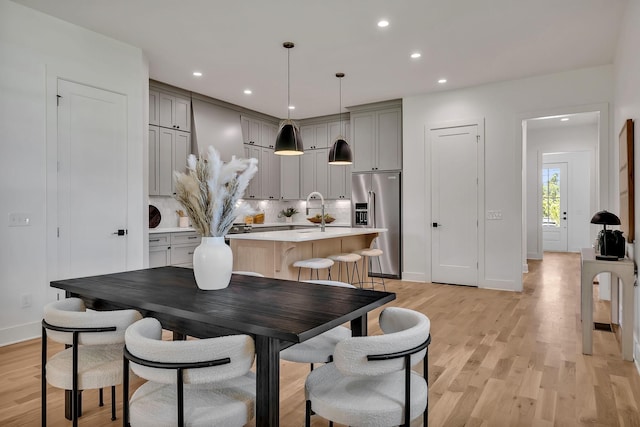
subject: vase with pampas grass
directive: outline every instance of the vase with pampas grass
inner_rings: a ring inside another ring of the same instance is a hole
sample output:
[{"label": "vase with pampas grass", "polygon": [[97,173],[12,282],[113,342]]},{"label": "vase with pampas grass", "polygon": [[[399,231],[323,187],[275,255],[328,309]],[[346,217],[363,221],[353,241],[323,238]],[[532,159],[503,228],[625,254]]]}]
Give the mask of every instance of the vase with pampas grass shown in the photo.
[{"label": "vase with pampas grass", "polygon": [[174,172],[176,192],[175,198],[183,206],[191,220],[192,226],[202,237],[201,243],[195,250],[193,256],[193,266],[196,283],[200,289],[211,290],[226,288],[230,281],[233,264],[233,257],[231,249],[224,241],[224,237],[231,228],[236,217],[252,214],[252,210],[248,205],[239,203],[251,179],[257,171],[257,159],[238,159],[234,156],[227,164],[221,160],[218,152],[210,146],[206,154],[198,157],[190,155],[187,160],[187,173]]}]

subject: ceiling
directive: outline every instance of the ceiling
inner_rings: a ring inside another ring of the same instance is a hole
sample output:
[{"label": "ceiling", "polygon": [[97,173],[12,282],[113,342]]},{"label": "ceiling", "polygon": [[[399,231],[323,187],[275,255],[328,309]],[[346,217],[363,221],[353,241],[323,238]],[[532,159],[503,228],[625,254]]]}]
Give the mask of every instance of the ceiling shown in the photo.
[{"label": "ceiling", "polygon": [[[339,83],[334,73],[345,72],[342,83],[342,106],[350,106],[555,72],[613,63],[619,26],[627,0],[336,0],[241,0],[13,0],[19,3],[141,48],[148,59],[151,78],[277,117],[287,116],[287,50],[282,47],[282,42],[291,41],[297,45],[290,52],[290,102],[297,107],[290,114],[295,119],[339,113]],[[383,18],[389,21],[389,27],[380,28],[375,24]],[[410,59],[411,52],[421,52],[421,59]],[[202,71],[202,77],[193,77],[192,71]],[[242,93],[247,87],[254,91],[250,96]],[[448,83],[438,84],[439,78],[446,78]]]}]

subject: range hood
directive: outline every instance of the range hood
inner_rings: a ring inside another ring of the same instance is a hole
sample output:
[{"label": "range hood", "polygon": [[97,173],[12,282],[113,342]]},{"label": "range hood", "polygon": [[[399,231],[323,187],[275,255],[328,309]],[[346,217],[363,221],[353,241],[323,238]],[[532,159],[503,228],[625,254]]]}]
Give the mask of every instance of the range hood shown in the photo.
[{"label": "range hood", "polygon": [[194,98],[192,98],[192,112],[193,116],[192,137],[192,151],[196,154],[201,154],[205,153],[210,145],[214,147],[219,153],[222,161],[229,161],[233,155],[239,158],[244,158],[243,140],[240,116],[239,112],[208,102]]}]

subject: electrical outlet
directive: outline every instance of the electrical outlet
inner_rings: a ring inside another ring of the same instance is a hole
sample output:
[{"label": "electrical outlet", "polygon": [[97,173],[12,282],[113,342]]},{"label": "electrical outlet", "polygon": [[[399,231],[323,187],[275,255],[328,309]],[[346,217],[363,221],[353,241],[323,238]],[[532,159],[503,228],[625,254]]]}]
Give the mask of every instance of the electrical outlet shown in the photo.
[{"label": "electrical outlet", "polygon": [[26,213],[9,213],[8,222],[10,227],[29,226],[31,222],[30,217],[30,215]]},{"label": "electrical outlet", "polygon": [[23,294],[20,296],[20,300],[21,308],[26,308],[31,307],[32,303],[32,294]]}]

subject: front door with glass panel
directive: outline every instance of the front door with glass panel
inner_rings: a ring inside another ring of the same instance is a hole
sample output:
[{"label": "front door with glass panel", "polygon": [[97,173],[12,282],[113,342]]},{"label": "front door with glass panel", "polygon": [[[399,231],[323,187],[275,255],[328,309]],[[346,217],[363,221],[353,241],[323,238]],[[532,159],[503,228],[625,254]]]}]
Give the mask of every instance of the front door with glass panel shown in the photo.
[{"label": "front door with glass panel", "polygon": [[567,163],[544,163],[542,170],[542,204],[541,209],[542,213],[543,251],[553,251],[566,252],[568,247],[567,241],[568,235],[568,224],[567,187]]}]

